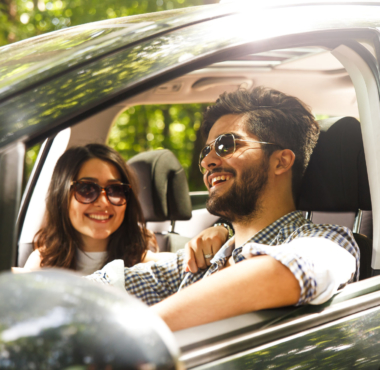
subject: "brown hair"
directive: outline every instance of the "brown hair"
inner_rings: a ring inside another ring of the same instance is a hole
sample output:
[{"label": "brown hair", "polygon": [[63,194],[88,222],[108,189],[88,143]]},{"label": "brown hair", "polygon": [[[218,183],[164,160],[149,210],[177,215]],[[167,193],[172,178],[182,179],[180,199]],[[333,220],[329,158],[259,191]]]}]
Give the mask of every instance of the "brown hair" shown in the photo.
[{"label": "brown hair", "polygon": [[129,183],[132,187],[122,224],[111,236],[107,248],[107,258],[106,263],[116,259],[123,259],[126,266],[131,266],[142,261],[147,249],[148,241],[150,237],[145,227],[145,223],[136,192],[136,180],[120,155],[114,150],[104,145],[98,144],[89,144],[85,146],[69,148],[59,159],[54,170],[46,201],[46,210],[44,226],[39,230],[34,239],[34,247],[40,249],[41,259],[41,266],[62,267],[76,270],[76,248],[81,248],[81,240],[79,234],[73,227],[69,218],[69,207],[71,187],[71,183],[76,177],[84,163],[90,159],[95,158],[108,162],[115,166],[119,172],[123,183]]},{"label": "brown hair", "polygon": [[[258,137],[260,141],[275,143],[284,148],[293,150],[295,157],[295,161],[292,170],[292,188],[294,200],[296,201],[301,182],[319,135],[319,126],[307,105],[295,97],[287,95],[279,91],[263,87],[256,87],[252,91],[240,90],[230,93],[223,93],[217,100],[215,105],[208,107],[204,114],[204,121],[202,127],[203,133],[207,136],[213,125],[222,116],[230,114],[245,114],[247,128],[250,132]],[[269,157],[279,147],[270,145],[263,146],[263,151]]]}]

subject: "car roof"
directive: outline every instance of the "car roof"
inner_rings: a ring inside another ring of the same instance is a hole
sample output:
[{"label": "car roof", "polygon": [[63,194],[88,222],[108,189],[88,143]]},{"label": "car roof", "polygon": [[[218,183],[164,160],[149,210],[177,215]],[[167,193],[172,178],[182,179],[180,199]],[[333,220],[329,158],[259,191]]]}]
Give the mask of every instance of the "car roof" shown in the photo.
[{"label": "car roof", "polygon": [[[338,5],[334,2],[328,4],[309,4],[305,6],[276,6],[258,9],[250,7],[245,2],[243,7],[227,4],[219,4],[117,19],[66,29],[11,45],[0,49],[0,71],[6,71],[0,81],[0,147],[18,140],[29,141],[80,121],[87,114],[93,114],[106,108],[110,103],[114,104],[151,87],[195,69],[187,66],[198,61],[198,68],[215,62],[228,60],[229,49],[241,47],[240,55],[247,54],[243,45],[255,43],[264,49],[269,47],[259,43],[270,40],[281,41],[281,37],[320,35],[326,30],[331,32],[372,29],[379,25],[380,7],[371,1],[359,6],[356,1],[350,5]],[[216,57],[210,59],[206,57],[219,50]]]},{"label": "car roof", "polygon": [[197,7],[131,16],[95,22],[67,28],[34,37],[0,48],[0,99],[3,99],[13,93],[55,74],[82,64],[90,62],[126,46],[177,28],[207,19],[218,17],[225,14],[229,7],[222,6],[215,10],[213,6]]},{"label": "car roof", "polygon": [[[380,5],[380,1],[323,1],[319,2],[311,1],[268,1],[259,3],[243,0],[233,4],[217,4],[180,9],[119,18],[96,22],[67,28],[38,36],[12,44],[0,48],[0,99],[3,99],[13,92],[61,71],[79,65],[84,62],[90,62],[98,57],[102,56],[126,46],[171,30],[201,22],[238,13],[255,12],[271,9],[289,7],[338,5],[342,7],[356,5]],[[341,25],[350,26],[358,26],[350,22],[349,18]]]}]

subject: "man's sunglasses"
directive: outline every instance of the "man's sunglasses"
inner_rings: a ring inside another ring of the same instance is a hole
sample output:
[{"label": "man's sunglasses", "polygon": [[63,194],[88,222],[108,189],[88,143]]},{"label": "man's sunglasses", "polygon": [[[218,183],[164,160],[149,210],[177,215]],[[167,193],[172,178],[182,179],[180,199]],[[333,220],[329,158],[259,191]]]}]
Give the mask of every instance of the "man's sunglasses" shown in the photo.
[{"label": "man's sunglasses", "polygon": [[105,187],[102,187],[96,183],[87,181],[73,181],[71,184],[71,189],[73,189],[75,198],[77,201],[83,204],[89,204],[95,202],[99,197],[104,190],[107,198],[111,204],[117,206],[121,206],[126,204],[131,190],[131,185],[122,183],[112,184]]},{"label": "man's sunglasses", "polygon": [[[279,145],[274,143],[264,142],[257,141],[253,140],[237,139],[232,133],[226,133],[228,134],[223,134],[219,136],[202,149],[199,158],[199,167],[202,174],[206,173],[207,169],[202,166],[201,163],[203,160],[212,150],[214,148],[217,155],[224,158],[228,159],[235,153],[236,149],[236,141],[251,142],[260,144],[275,145],[283,148]],[[260,147],[256,149],[261,149]]]}]

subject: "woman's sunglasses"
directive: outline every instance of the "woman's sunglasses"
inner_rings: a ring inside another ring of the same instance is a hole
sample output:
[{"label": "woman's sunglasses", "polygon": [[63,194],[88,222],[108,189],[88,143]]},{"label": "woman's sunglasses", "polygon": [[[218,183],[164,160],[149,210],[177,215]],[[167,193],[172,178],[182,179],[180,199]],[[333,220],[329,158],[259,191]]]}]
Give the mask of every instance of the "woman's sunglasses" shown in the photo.
[{"label": "woman's sunglasses", "polygon": [[105,187],[102,187],[96,183],[92,182],[84,181],[73,181],[71,184],[71,189],[73,189],[75,198],[77,201],[83,204],[89,204],[95,202],[99,197],[104,190],[107,198],[111,204],[117,206],[121,206],[126,204],[131,190],[131,185],[122,183],[112,184]]},{"label": "woman's sunglasses", "polygon": [[[203,167],[201,163],[203,160],[212,150],[214,148],[217,155],[224,158],[228,159],[235,153],[236,149],[236,142],[238,141],[258,143],[259,144],[276,145],[281,148],[281,146],[277,144],[267,142],[263,142],[252,140],[238,139],[231,133],[226,133],[228,134],[223,134],[219,136],[214,140],[202,149],[199,158],[199,167],[202,174],[206,173],[207,169]],[[261,149],[260,147],[256,149]]]}]

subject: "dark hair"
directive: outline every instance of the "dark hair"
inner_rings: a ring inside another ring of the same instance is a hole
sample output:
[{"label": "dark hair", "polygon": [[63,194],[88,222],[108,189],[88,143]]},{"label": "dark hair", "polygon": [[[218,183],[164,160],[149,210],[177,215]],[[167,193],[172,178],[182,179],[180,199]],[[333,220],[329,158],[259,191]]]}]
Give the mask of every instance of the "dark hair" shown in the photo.
[{"label": "dark hair", "polygon": [[[204,114],[204,121],[202,127],[203,133],[207,136],[213,125],[222,116],[230,114],[245,115],[247,128],[250,132],[258,137],[260,141],[275,143],[284,148],[293,150],[295,157],[295,161],[292,170],[292,188],[294,200],[296,200],[303,175],[306,169],[319,135],[319,126],[307,105],[295,97],[287,95],[279,91],[263,87],[256,87],[252,91],[240,90],[230,93],[223,93],[217,100],[215,105],[208,107]],[[269,157],[279,147],[270,145],[263,145],[263,151]]]},{"label": "dark hair", "polygon": [[70,148],[60,157],[55,167],[49,188],[46,203],[46,213],[43,227],[39,230],[34,239],[34,247],[40,249],[41,259],[41,266],[49,266],[62,267],[76,269],[76,248],[80,248],[82,243],[79,234],[72,225],[69,216],[69,210],[71,181],[75,180],[83,164],[90,159],[95,158],[108,162],[115,166],[120,173],[122,182],[131,184],[131,190],[122,224],[110,237],[107,249],[107,258],[106,263],[116,259],[123,259],[126,266],[131,266],[142,261],[147,249],[148,240],[150,237],[145,227],[145,223],[136,192],[136,180],[120,155],[114,150],[104,145],[98,144],[89,144],[85,146]]}]

